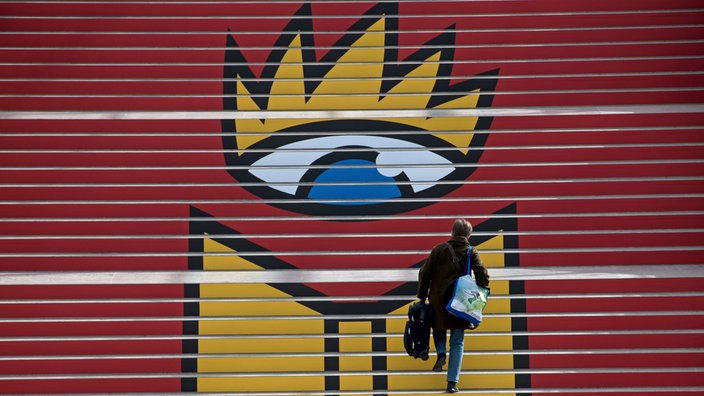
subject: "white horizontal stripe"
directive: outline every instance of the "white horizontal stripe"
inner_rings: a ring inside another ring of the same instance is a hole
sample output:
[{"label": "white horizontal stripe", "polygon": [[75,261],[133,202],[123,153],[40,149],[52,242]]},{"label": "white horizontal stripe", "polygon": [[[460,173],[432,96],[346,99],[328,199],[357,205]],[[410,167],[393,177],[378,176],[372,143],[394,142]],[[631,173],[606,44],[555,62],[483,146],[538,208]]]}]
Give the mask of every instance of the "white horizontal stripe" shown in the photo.
[{"label": "white horizontal stripe", "polygon": [[[123,98],[151,98],[155,99],[164,98],[178,99],[213,98],[221,98],[225,96],[231,98],[289,98],[300,97],[300,94],[272,94],[268,93],[258,94],[232,94],[224,95],[220,93],[205,94],[199,93],[195,94],[185,93],[173,94],[169,93],[131,94],[82,93],[39,93],[25,94],[20,93],[16,94],[0,94],[0,98],[73,98],[77,99],[96,98],[112,98],[116,99]],[[534,90],[512,91],[491,91],[491,95],[495,96],[526,95],[574,95],[599,93],[603,94],[622,93],[656,93],[691,92],[704,91],[704,87],[698,86],[690,87],[658,87],[624,88],[582,89],[558,90]],[[356,93],[341,92],[333,93],[314,94],[316,98],[321,98],[360,97],[365,98],[378,98],[380,93]],[[426,92],[406,92],[402,93],[385,93],[383,97],[426,97],[430,95]],[[442,91],[434,91],[431,95],[456,94]]]},{"label": "white horizontal stripe", "polygon": [[[478,59],[465,60],[461,59],[455,59],[452,64],[483,64],[487,63],[494,64],[520,63],[571,62],[617,62],[628,61],[693,60],[699,60],[704,58],[700,55],[666,55],[662,56],[642,56],[620,57],[590,57],[568,58],[540,58]],[[126,66],[169,66],[176,67],[199,66],[225,66],[224,62],[155,62],[148,62],[0,62],[0,66],[62,66],[81,67],[85,66],[94,67],[110,67],[114,70],[119,67]],[[394,66],[409,65],[417,65],[417,62],[406,61],[384,62],[368,61],[370,62],[358,61],[356,62],[346,62],[345,65],[382,65],[386,64]],[[285,65],[289,66],[300,65],[304,63],[289,62],[285,63],[275,62],[247,62],[245,63],[228,63],[228,65],[265,66]],[[316,62],[315,65],[321,65],[331,66],[338,64],[334,62]],[[424,64],[432,64],[440,62],[429,61]]]},{"label": "white horizontal stripe", "polygon": [[[535,48],[573,46],[577,47],[600,46],[662,45],[681,44],[698,44],[704,42],[704,40],[694,39],[673,39],[671,40],[614,41],[559,42],[523,43],[498,43],[476,44],[453,44],[454,49],[499,48]],[[211,46],[202,46],[196,47],[180,46],[176,45],[172,46],[141,46],[137,45],[131,46],[0,46],[0,51],[52,51],[56,50],[63,51],[73,50],[96,51],[168,51],[176,50],[181,51],[227,51],[229,47]],[[445,49],[448,45],[415,44],[417,45],[402,45],[364,46],[364,50],[383,49],[392,49],[399,50],[423,48],[428,49]],[[330,45],[332,46],[315,45],[299,47],[303,50],[359,49],[359,46]],[[291,48],[287,46],[248,46],[240,48],[250,51],[268,51],[285,50]],[[315,34],[315,31],[303,31],[299,33]]]},{"label": "white horizontal stripe", "polygon": [[154,120],[167,119],[190,119],[194,120],[207,119],[340,119],[375,118],[444,117],[466,117],[470,116],[489,117],[513,116],[600,115],[652,114],[693,113],[704,113],[704,104],[657,104],[659,105],[563,106],[456,109],[422,109],[418,110],[400,109],[378,110],[331,110],[315,111],[311,110],[289,111],[144,111],[137,110],[131,111],[85,111],[81,110],[51,111],[0,111],[0,119],[23,119],[38,120],[71,119],[93,120],[106,119],[150,119]]},{"label": "white horizontal stripe", "polygon": [[[699,158],[687,159],[681,159],[662,159],[652,160],[648,159],[638,160],[612,160],[606,161],[590,160],[570,162],[569,161],[539,162],[482,162],[471,164],[461,164],[461,166],[467,166],[475,168],[484,168],[499,167],[503,168],[516,166],[523,167],[529,166],[534,167],[544,167],[557,166],[561,167],[570,166],[601,165],[662,165],[685,164],[697,164],[704,163],[704,159]],[[249,169],[250,166],[200,166],[187,165],[183,166],[12,166],[0,167],[0,170],[19,171],[65,171],[70,170],[93,171],[118,170],[132,171],[149,170],[180,171],[185,170],[216,170],[239,169]],[[448,183],[456,184],[466,182],[472,182],[469,180],[463,181],[449,181]],[[240,183],[237,185],[244,185],[244,183]]]},{"label": "white horizontal stripe", "polygon": [[[483,313],[484,319],[513,318],[545,318],[564,317],[591,318],[595,320],[603,320],[603,317],[614,318],[629,318],[648,317],[665,318],[669,316],[691,317],[704,316],[704,311],[698,310],[664,311],[646,311],[556,312],[506,313]],[[402,321],[408,318],[407,314],[401,313],[399,314],[346,314],[336,315],[332,314],[320,315],[259,315],[241,316],[221,315],[215,316],[211,315],[198,317],[197,320],[202,323],[209,322],[290,321],[319,321],[323,319],[327,320],[356,321],[391,320]],[[188,320],[183,316],[103,316],[65,317],[5,318],[0,318],[0,324],[67,323],[92,323],[181,322]]]},{"label": "white horizontal stripe", "polygon": [[[607,318],[655,318],[670,319],[675,316],[692,318],[704,315],[704,311],[640,311],[618,312],[602,311],[604,312],[561,312],[539,313],[522,313],[504,314],[483,312],[483,319],[540,318],[590,318],[594,320],[609,320]],[[345,314],[341,315],[312,315],[290,316],[282,315],[250,316],[201,316],[196,319],[201,323],[225,322],[232,323],[289,321],[293,323],[327,320],[354,321],[373,321],[378,320],[402,322],[409,318],[406,314],[393,314],[365,315]],[[137,317],[123,316],[116,316],[112,317],[66,317],[22,318],[0,318],[0,324],[24,324],[28,326],[35,324],[49,324],[53,323],[70,324],[122,323],[165,322],[183,322],[189,320],[182,316],[141,316]]]},{"label": "white horizontal stripe", "polygon": [[[505,74],[503,70],[499,76],[467,75],[460,74],[449,76],[434,76],[430,77],[416,76],[404,76],[404,80],[423,81],[475,79],[526,79],[587,78],[620,77],[643,77],[641,78],[664,76],[696,76],[704,73],[704,71],[691,70],[689,71],[645,72],[618,72],[547,74]],[[271,78],[217,78],[195,77],[168,77],[164,78],[154,77],[116,77],[0,77],[0,83],[5,81],[12,82],[213,82],[240,81],[245,82],[278,81],[298,82],[305,81],[315,81],[315,78],[297,78],[293,77]],[[396,81],[397,77],[378,77],[374,76],[346,77],[326,76],[325,81]]]},{"label": "white horizontal stripe", "polygon": [[[133,205],[154,204],[163,205],[226,204],[230,205],[260,203],[275,204],[273,203],[298,204],[350,202],[365,202],[369,199],[319,199],[314,201],[307,199],[284,199],[280,200],[254,199],[200,199],[196,200],[10,200],[0,201],[0,205]],[[633,199],[668,199],[691,198],[704,198],[704,194],[698,193],[687,193],[683,194],[635,194],[601,195],[555,196],[508,196],[443,198],[443,202],[496,202],[519,201],[555,201],[553,202],[576,200]],[[406,199],[401,198],[397,199],[384,199],[384,203],[397,202],[436,202],[437,198],[424,198]]]},{"label": "white horizontal stripe", "polygon": [[[174,251],[166,252],[115,252],[111,251],[91,252],[56,252],[52,251],[32,252],[0,252],[0,258],[116,258],[157,257],[164,258],[193,257],[292,257],[322,257],[355,255],[376,256],[387,256],[391,255],[398,256],[426,256],[429,251],[425,250],[308,250],[304,251],[255,251],[201,252],[178,252]],[[598,247],[529,248],[505,249],[481,249],[482,254],[553,254],[576,253],[622,253],[645,252],[704,252],[704,245],[672,246],[653,245],[649,246],[620,246]]]},{"label": "white horizontal stripe", "polygon": [[[196,302],[202,303],[215,302],[239,303],[262,302],[310,302],[331,301],[346,302],[369,301],[403,301],[407,302],[417,298],[413,295],[390,295],[372,296],[366,295],[364,296],[330,296],[308,297],[247,297],[211,298],[207,297],[197,298],[107,298],[100,299],[94,298],[59,299],[0,299],[1,304],[16,305],[49,304],[150,304]],[[704,297],[704,291],[651,292],[636,292],[592,293],[584,294],[580,290],[579,294],[566,294],[562,293],[546,294],[531,294],[491,295],[491,300],[527,300],[550,299],[612,299],[617,304],[619,299],[650,298],[679,298]]]},{"label": "white horizontal stripe", "polygon": [[[67,15],[1,15],[0,19],[88,19],[95,20],[124,19],[137,20],[141,19],[150,20],[168,19],[183,20],[209,20],[226,19],[245,20],[250,19],[259,20],[275,20],[279,19],[292,20],[308,20],[312,18],[321,20],[330,19],[360,19],[360,14],[345,14],[323,15],[314,14],[313,16],[303,15],[271,15],[243,15],[239,14],[225,15],[210,15],[194,16],[172,15],[144,15],[135,14],[118,16],[106,15],[91,15],[87,16]],[[669,13],[679,14],[684,13],[695,13],[704,11],[703,9],[691,8],[681,8],[677,9],[667,8],[649,10],[610,10],[576,11],[534,12],[499,13],[479,13],[463,14],[459,13],[449,14],[428,13],[420,14],[403,14],[403,18],[478,18],[513,17],[560,16],[616,15],[643,15]],[[382,15],[376,14],[364,16],[368,19],[378,18]]]},{"label": "white horizontal stripe", "polygon": [[[46,149],[42,148],[32,149],[0,149],[0,154],[146,154],[165,154],[186,153],[190,154],[248,153],[268,153],[285,151],[286,153],[305,152],[376,152],[376,147],[332,147],[327,149],[295,147],[290,145],[278,148],[260,149],[242,149],[238,150],[220,149],[141,149],[134,148],[128,149],[93,149],[89,148],[61,149]],[[704,147],[704,142],[675,142],[633,143],[613,144],[609,143],[597,144],[527,145],[464,147],[461,150],[474,151],[532,150],[594,150],[636,148],[654,149],[661,148],[695,148]],[[401,143],[395,146],[390,145],[384,148],[385,151],[416,152],[418,147],[403,147]],[[423,146],[425,150],[440,151],[457,151],[458,147],[439,147]],[[350,136],[348,132],[330,132],[330,136]],[[272,136],[276,133],[250,133],[246,135]],[[385,134],[384,131],[374,131],[374,138]],[[303,136],[316,136],[324,133],[301,134]],[[409,162],[406,166],[426,166]],[[353,135],[367,135],[370,131],[360,132]],[[74,134],[61,135],[70,139]],[[397,132],[396,134],[408,134],[408,132]],[[330,166],[351,167],[340,165],[328,165]],[[455,134],[468,134],[463,131]],[[138,138],[142,135],[131,135]],[[287,132],[287,136],[294,135]],[[433,130],[434,134],[440,133]]]},{"label": "white horizontal stripe", "polygon": [[[691,210],[685,211],[644,211],[624,212],[548,213],[490,214],[492,218],[526,218],[557,218],[612,217],[695,216],[704,215],[704,211]],[[45,217],[17,218],[0,218],[0,222],[17,222],[21,223],[32,222],[49,222],[53,223],[78,222],[92,223],[113,222],[193,222],[202,221],[198,218],[183,217],[63,217],[49,218]],[[346,216],[322,216],[308,217],[286,216],[216,216],[203,221],[227,221],[248,222],[271,221],[290,221],[294,222],[303,221],[331,221],[350,220]],[[487,217],[486,213],[459,213],[455,214],[431,215],[415,215],[382,216],[364,215],[356,216],[355,219],[368,221],[385,220],[403,221],[412,220],[453,220],[459,217],[476,218]]]},{"label": "white horizontal stripe", "polygon": [[[344,283],[389,282],[416,282],[418,275],[418,269],[399,269],[389,270],[364,269],[360,270],[277,270],[255,271],[62,271],[40,272],[0,272],[0,285],[101,285],[124,284],[239,284],[262,283]],[[540,280],[601,279],[641,279],[704,278],[704,264],[690,265],[669,265],[650,265],[558,267],[509,267],[489,269],[492,280]]]},{"label": "white horizontal stripe", "polygon": [[[704,26],[700,24],[680,24],[676,25],[622,25],[581,27],[577,26],[553,27],[516,27],[494,28],[454,28],[452,32],[462,34],[466,33],[535,32],[554,32],[559,33],[593,31],[634,30],[653,30],[698,28]],[[171,30],[146,31],[124,30],[84,30],[80,31],[60,30],[44,31],[40,30],[28,31],[8,31],[0,31],[0,35],[44,35],[48,34],[57,35],[130,35],[148,36],[173,35],[214,35],[221,36],[225,34],[221,31],[205,30],[189,30],[185,31]],[[418,33],[437,34],[446,33],[447,29],[419,28],[415,29],[400,30],[386,29],[386,34],[414,34]],[[317,36],[351,34],[363,34],[369,32],[365,30],[351,30],[328,30],[311,32]],[[231,34],[238,35],[281,35],[281,31],[269,30],[259,31],[237,31]],[[465,0],[453,0],[457,1],[467,1]]]},{"label": "white horizontal stripe", "polygon": [[[299,239],[318,238],[335,239],[358,238],[408,238],[447,237],[447,233],[426,233],[422,232],[412,233],[379,233],[373,232],[352,234],[348,233],[320,234],[311,234],[307,233],[295,234],[289,232],[280,234],[276,233],[266,234],[215,234],[209,233],[205,235],[181,234],[100,234],[80,235],[64,234],[0,235],[0,240],[94,240],[127,239],[145,240],[156,239],[187,239],[191,240],[198,239],[267,239],[271,238],[282,239]],[[683,234],[698,233],[704,233],[704,228],[652,228],[648,229],[612,229],[590,230],[546,230],[524,231],[473,232],[471,236],[508,236],[523,235],[527,236],[548,235],[593,235],[644,234],[679,233]]]},{"label": "white horizontal stripe", "polygon": [[[695,392],[704,392],[704,386],[664,386],[642,387],[631,386],[615,387],[596,387],[586,387],[575,388],[562,387],[538,388],[498,388],[472,389],[462,388],[461,394],[488,395],[509,395],[538,393],[543,394],[587,394],[598,393],[621,394],[670,393],[684,393],[699,394]],[[405,389],[401,390],[385,390],[307,391],[303,393],[299,391],[255,391],[238,394],[249,396],[336,396],[340,395],[351,396],[360,396],[383,392],[386,395],[399,395],[403,396],[414,395],[436,395],[440,392],[435,389]],[[139,392],[139,396],[180,396],[184,393],[145,393]],[[207,396],[232,396],[233,392],[208,392]],[[81,393],[82,396],[110,396],[114,393]],[[71,394],[54,394],[58,396],[75,396],[75,392]],[[369,372],[369,377],[375,374]]]},{"label": "white horizontal stripe", "polygon": [[[99,5],[103,4],[107,5],[112,4],[145,4],[174,5],[174,6],[191,4],[204,5],[256,4],[260,0],[166,0],[77,0],[61,1],[62,4],[91,4]],[[11,3],[30,4],[39,4],[54,3],[54,0],[16,0]],[[410,3],[427,2],[427,0],[378,0],[374,3]],[[487,0],[441,0],[442,3],[448,3],[461,2],[465,3],[480,2],[484,2]],[[283,4],[300,4],[300,0],[277,0],[276,3]],[[316,3],[339,3],[339,0],[316,0]]]},{"label": "white horizontal stripe", "polygon": [[[164,359],[197,358],[203,359],[218,358],[288,358],[311,357],[335,357],[408,356],[406,352],[398,351],[370,352],[296,352],[274,353],[257,352],[247,353],[223,353],[143,354],[119,354],[63,355],[26,355],[0,356],[0,361],[24,361],[47,360],[51,361],[64,360],[111,360],[134,359]],[[582,349],[578,350],[572,349],[494,350],[468,350],[464,352],[464,356],[480,357],[514,355],[540,355],[544,356],[561,355],[574,355],[635,354],[693,354],[704,353],[704,349],[698,348],[647,348],[627,349],[609,348],[607,349]]]},{"label": "white horizontal stripe", "polygon": [[[442,181],[438,181],[433,184],[450,184],[454,185],[461,184],[481,185],[512,184],[549,184],[572,183],[615,183],[632,182],[645,183],[666,182],[670,183],[681,182],[704,181],[704,176],[676,176],[668,177],[664,177],[583,178],[528,179],[498,180]],[[169,187],[195,188],[210,187],[230,187],[233,183],[199,183],[192,183],[12,183],[0,184],[1,188],[164,188]],[[387,184],[398,185],[410,184],[410,182],[323,182],[267,182],[266,185],[353,185],[357,186],[366,185],[383,185]],[[347,169],[366,168],[365,166],[330,166],[323,169]],[[238,186],[257,185],[262,183],[238,183]],[[430,167],[430,165],[416,166],[410,164],[406,167]],[[309,168],[316,169],[316,165]]]},{"label": "white horizontal stripe", "polygon": [[[228,334],[206,335],[96,335],[74,336],[22,336],[0,337],[0,345],[4,342],[45,342],[68,341],[143,341],[166,340],[221,340],[225,339],[248,340],[289,339],[293,340],[304,339],[333,339],[356,338],[400,338],[404,334],[384,332],[385,333],[369,333],[363,334],[359,333],[341,334],[337,333],[269,334]],[[482,337],[529,336],[534,337],[575,336],[612,336],[635,335],[683,335],[704,334],[704,329],[685,329],[665,330],[649,329],[647,330],[570,330],[548,331],[544,330],[527,332],[523,331],[492,332],[488,331],[478,331]],[[200,317],[184,317],[184,321],[196,321]],[[318,320],[323,320],[324,316],[320,316]]]},{"label": "white horizontal stripe", "polygon": [[[283,380],[289,377],[316,377],[326,375],[332,375],[342,377],[369,376],[371,371],[344,371],[287,371],[265,372],[197,372],[163,373],[117,373],[41,374],[0,374],[0,380],[46,380],[79,379],[93,380],[100,379],[158,378],[260,378]],[[564,368],[542,369],[472,369],[469,375],[505,375],[520,374],[543,375],[568,374],[642,374],[695,373],[704,372],[704,368],[696,367],[661,367],[629,368],[622,367],[618,368]],[[429,371],[410,371],[374,370],[373,375],[398,376],[446,376],[446,373]],[[307,395],[316,394],[315,391],[303,393],[297,392],[290,394],[299,395]],[[403,394],[414,393],[414,391],[402,390]],[[482,394],[486,394],[489,390],[482,390]],[[518,389],[512,389],[514,395]],[[584,391],[590,388],[579,388]],[[277,392],[272,394],[274,395],[282,395]],[[658,389],[655,387],[642,389]],[[531,393],[537,391],[530,388]],[[340,394],[339,390],[333,394]],[[252,395],[248,391],[245,395]],[[363,394],[373,393],[369,391]],[[267,391],[266,395],[272,395]],[[351,394],[345,391],[345,395]]]},{"label": "white horizontal stripe", "polygon": [[[684,126],[662,125],[664,126],[620,127],[563,128],[536,128],[514,129],[491,129],[490,134],[531,134],[582,133],[586,132],[601,133],[626,133],[635,131],[644,133],[679,132],[688,132],[704,130],[704,125],[688,125]],[[136,139],[147,137],[197,137],[222,136],[222,131],[181,132],[165,131],[131,132],[104,132],[100,131],[86,132],[75,132],[71,130],[64,131],[38,132],[3,131],[0,137],[64,137],[69,138],[86,136],[105,137],[129,137]],[[312,132],[287,132],[287,136],[314,136],[335,134],[332,132]],[[380,131],[372,131],[379,136],[405,135],[408,131]],[[433,133],[442,134],[466,134],[466,131],[437,130]],[[344,131],[345,135],[364,134],[370,134],[369,130],[363,131]],[[258,133],[252,132],[251,136],[271,136],[273,132],[262,132]],[[494,149],[488,146],[481,149]],[[223,152],[228,150],[219,150]]]}]

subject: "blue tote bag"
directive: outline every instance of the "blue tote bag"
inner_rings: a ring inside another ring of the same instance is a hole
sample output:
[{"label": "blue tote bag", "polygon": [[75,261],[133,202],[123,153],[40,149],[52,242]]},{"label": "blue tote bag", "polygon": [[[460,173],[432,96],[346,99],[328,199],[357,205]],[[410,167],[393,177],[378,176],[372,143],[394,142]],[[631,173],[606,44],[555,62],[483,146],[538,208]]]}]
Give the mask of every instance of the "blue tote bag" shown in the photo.
[{"label": "blue tote bag", "polygon": [[[476,326],[482,322],[482,313],[487,303],[488,297],[490,293],[490,289],[479,286],[471,275],[470,265],[471,249],[471,245],[467,255],[466,270],[466,274],[458,278],[455,283],[452,297],[446,306],[446,310],[450,313]],[[453,258],[455,257],[454,250],[450,247]]]}]

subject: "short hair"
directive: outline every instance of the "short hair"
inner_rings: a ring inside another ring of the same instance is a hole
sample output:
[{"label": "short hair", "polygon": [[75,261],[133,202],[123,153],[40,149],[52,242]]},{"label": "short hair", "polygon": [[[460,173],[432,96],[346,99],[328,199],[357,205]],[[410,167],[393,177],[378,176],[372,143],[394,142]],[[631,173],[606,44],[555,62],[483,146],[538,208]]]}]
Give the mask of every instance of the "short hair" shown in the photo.
[{"label": "short hair", "polygon": [[452,227],[452,236],[458,236],[469,237],[472,232],[472,227],[471,223],[466,220],[462,219],[456,219]]}]

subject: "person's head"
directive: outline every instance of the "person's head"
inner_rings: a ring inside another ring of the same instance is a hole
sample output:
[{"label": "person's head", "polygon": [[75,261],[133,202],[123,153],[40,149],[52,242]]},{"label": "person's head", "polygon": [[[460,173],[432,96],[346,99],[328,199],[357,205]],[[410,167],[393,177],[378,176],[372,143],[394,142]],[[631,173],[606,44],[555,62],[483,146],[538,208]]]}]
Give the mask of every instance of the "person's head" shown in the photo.
[{"label": "person's head", "polygon": [[469,238],[472,232],[472,225],[467,220],[461,219],[457,219],[454,223],[452,229],[452,236],[460,236]]}]

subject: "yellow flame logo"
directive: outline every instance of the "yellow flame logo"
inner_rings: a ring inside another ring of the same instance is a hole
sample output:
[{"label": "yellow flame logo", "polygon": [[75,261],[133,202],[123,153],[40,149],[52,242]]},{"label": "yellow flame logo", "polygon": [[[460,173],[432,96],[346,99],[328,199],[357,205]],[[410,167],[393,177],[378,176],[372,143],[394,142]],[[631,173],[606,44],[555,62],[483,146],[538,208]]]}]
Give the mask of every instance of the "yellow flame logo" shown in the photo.
[{"label": "yellow flame logo", "polygon": [[[389,204],[389,199],[427,197],[438,198],[460,186],[448,182],[465,180],[475,168],[465,165],[477,163],[482,151],[470,148],[483,146],[487,134],[476,134],[477,130],[488,129],[492,119],[485,117],[453,115],[436,117],[378,118],[353,119],[307,118],[238,119],[222,121],[226,162],[233,167],[231,175],[260,197],[308,199],[326,207],[308,204],[303,206],[281,205],[298,212],[313,214],[338,212],[330,208],[359,208],[366,213],[396,213],[416,208]],[[454,26],[449,27],[402,60],[398,60],[397,4],[384,3],[373,7],[338,40],[321,59],[317,59],[309,4],[303,5],[281,34],[269,56],[260,76],[255,76],[234,37],[227,35],[224,106],[226,110],[308,111],[349,110],[393,111],[399,110],[450,109],[460,110],[491,106],[498,68],[459,82],[451,76],[455,41]],[[321,183],[357,182],[356,188],[349,187],[324,188]]]}]

